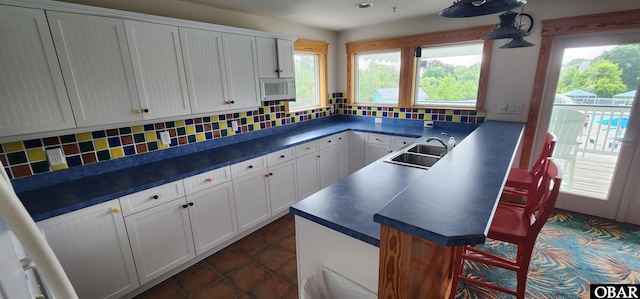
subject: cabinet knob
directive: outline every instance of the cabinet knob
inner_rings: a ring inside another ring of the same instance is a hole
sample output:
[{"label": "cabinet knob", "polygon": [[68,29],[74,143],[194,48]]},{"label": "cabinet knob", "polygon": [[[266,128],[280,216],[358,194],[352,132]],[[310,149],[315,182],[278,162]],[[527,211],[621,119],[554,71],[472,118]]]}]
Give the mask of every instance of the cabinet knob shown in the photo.
[{"label": "cabinet knob", "polygon": [[212,182],[214,180],[212,178],[208,178],[204,181],[208,182]]},{"label": "cabinet knob", "polygon": [[333,140],[328,140],[328,143],[331,143],[332,141]]},{"label": "cabinet knob", "polygon": [[271,175],[269,173],[265,173],[264,175],[265,177],[269,177]]},{"label": "cabinet knob", "polygon": [[142,110],[144,111],[142,112],[149,113],[149,109],[146,108]]},{"label": "cabinet knob", "polygon": [[251,169],[254,167],[251,165],[250,165],[246,168]]},{"label": "cabinet knob", "polygon": [[392,150],[388,150],[385,152],[389,153],[394,152]]},{"label": "cabinet knob", "polygon": [[307,146],[306,149],[306,150],[310,150],[311,148]]},{"label": "cabinet knob", "polygon": [[378,138],[375,138],[376,141],[382,141]]},{"label": "cabinet knob", "polygon": [[280,158],[285,158],[285,155],[280,155]]},{"label": "cabinet knob", "polygon": [[320,158],[322,156],[318,155],[317,154],[317,158]]},{"label": "cabinet knob", "polygon": [[119,213],[121,212],[121,208],[120,207],[116,207],[111,210],[115,213]]},{"label": "cabinet knob", "polygon": [[229,103],[234,104],[235,104],[235,101],[232,101]]},{"label": "cabinet knob", "polygon": [[187,207],[192,206],[195,204],[192,202],[190,202],[187,204],[182,205],[183,208],[189,208]]},{"label": "cabinet knob", "polygon": [[141,114],[142,113],[141,109],[136,109],[135,112],[137,114]]},{"label": "cabinet knob", "polygon": [[157,195],[155,195],[151,197],[155,200],[156,200],[160,197]]}]

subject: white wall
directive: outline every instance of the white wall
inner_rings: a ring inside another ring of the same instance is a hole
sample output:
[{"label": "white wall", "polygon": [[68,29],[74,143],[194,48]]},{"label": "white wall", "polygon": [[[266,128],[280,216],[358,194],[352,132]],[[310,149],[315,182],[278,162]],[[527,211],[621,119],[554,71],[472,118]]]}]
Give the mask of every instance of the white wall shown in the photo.
[{"label": "white wall", "polygon": [[[640,1],[618,0],[603,1],[599,0],[530,0],[524,8],[526,13],[530,14],[534,19],[534,24],[531,36],[524,39],[537,45],[533,47],[513,49],[500,49],[506,40],[498,40],[494,42],[486,104],[487,118],[512,121],[526,121],[527,117],[539,51],[541,24],[541,20],[614,11],[634,9],[640,8]],[[499,23],[498,13],[493,15],[469,18],[451,19],[433,15],[367,27],[341,32],[338,39],[339,49],[338,65],[339,69],[338,89],[346,92],[346,50],[345,43],[350,42],[447,30]],[[522,115],[501,114],[497,114],[498,105],[503,102],[523,103]]]},{"label": "white wall", "polygon": [[328,66],[328,92],[338,92],[342,91],[338,85],[338,77],[337,70],[338,36],[337,32],[321,29],[287,21],[263,17],[220,9],[185,1],[166,0],[61,0],[67,2],[114,9],[189,20],[262,31],[293,36],[304,39],[325,42],[329,43]]}]

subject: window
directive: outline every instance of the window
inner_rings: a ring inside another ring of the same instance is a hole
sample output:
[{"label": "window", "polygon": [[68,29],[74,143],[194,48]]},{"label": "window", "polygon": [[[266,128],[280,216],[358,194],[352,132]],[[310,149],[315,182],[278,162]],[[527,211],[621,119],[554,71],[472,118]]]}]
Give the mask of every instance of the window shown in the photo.
[{"label": "window", "polygon": [[317,54],[295,53],[294,58],[295,64],[296,102],[290,102],[289,107],[294,110],[314,107],[320,105],[319,94],[319,77],[318,56]]},{"label": "window", "polygon": [[477,99],[483,53],[483,42],[477,42],[468,44],[428,47],[423,46],[416,70],[416,89],[414,93],[414,105],[421,105],[455,107],[475,107]]},{"label": "window", "polygon": [[327,61],[328,43],[298,39],[294,44],[294,53],[296,88],[296,102],[287,102],[287,112],[290,110],[300,110],[326,106],[328,105],[327,76]]},{"label": "window", "polygon": [[400,68],[401,56],[399,51],[385,52],[361,54],[356,54],[356,90],[355,99],[356,103],[377,104],[398,104],[399,96]]},{"label": "window", "polygon": [[476,27],[375,40],[346,43],[347,59],[347,97],[350,104],[375,105],[383,105],[407,108],[418,107],[447,108],[462,108],[483,111],[488,79],[490,61],[493,44],[492,40],[479,41],[482,37],[492,30],[492,26],[480,26]]}]

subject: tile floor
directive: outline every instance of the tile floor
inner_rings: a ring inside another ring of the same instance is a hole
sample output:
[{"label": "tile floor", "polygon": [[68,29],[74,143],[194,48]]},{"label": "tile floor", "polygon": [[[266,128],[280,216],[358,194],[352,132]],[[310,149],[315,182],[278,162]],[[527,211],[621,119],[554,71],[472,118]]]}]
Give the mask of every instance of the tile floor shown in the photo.
[{"label": "tile floor", "polygon": [[134,299],[157,299],[161,298],[174,299],[255,298],[298,298],[295,232],[294,218],[292,214],[288,214],[249,235],[139,295]]}]

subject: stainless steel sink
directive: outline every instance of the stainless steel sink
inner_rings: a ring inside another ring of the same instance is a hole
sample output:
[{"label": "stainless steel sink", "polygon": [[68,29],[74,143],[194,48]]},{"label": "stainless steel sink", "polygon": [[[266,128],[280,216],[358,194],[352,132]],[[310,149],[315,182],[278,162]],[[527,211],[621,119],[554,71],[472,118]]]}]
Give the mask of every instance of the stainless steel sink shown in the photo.
[{"label": "stainless steel sink", "polygon": [[419,144],[412,145],[382,161],[386,162],[406,166],[428,169],[436,163],[447,152],[443,147],[417,143]]},{"label": "stainless steel sink", "polygon": [[445,153],[446,155],[446,150],[444,147],[425,144],[416,144],[414,145],[409,147],[406,151],[407,152],[423,154],[437,156],[444,156]]}]

